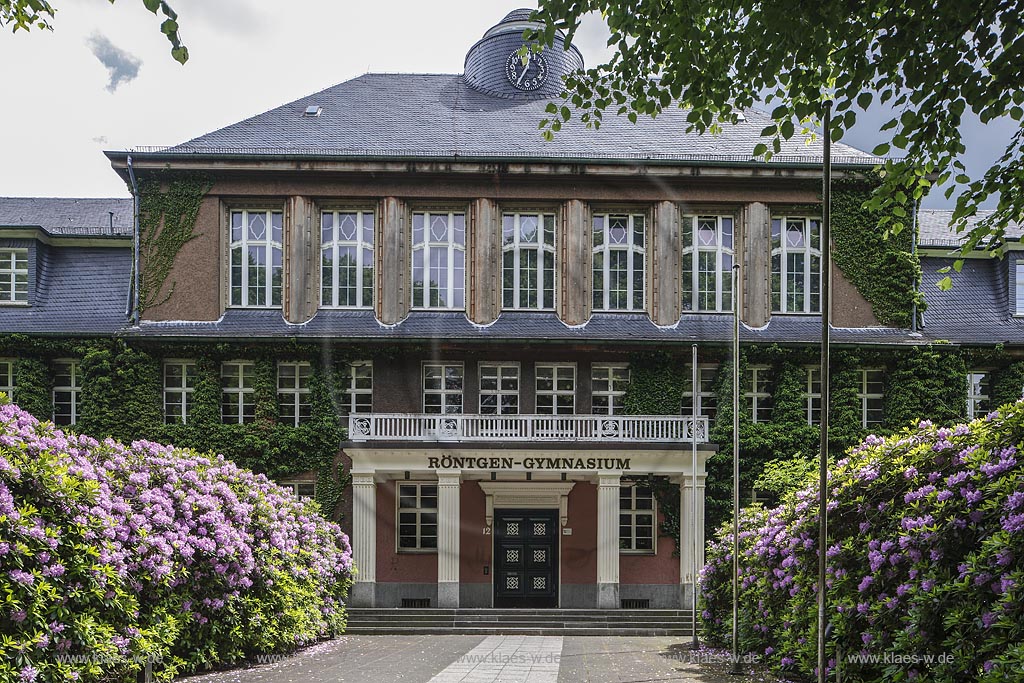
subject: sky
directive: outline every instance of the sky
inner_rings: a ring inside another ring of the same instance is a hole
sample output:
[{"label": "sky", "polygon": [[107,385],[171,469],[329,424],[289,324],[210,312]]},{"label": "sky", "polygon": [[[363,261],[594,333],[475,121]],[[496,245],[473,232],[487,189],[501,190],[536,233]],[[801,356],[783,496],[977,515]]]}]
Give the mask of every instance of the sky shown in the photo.
[{"label": "sky", "polygon": [[[254,0],[172,0],[191,59],[182,67],[169,56],[169,44],[158,28],[161,20],[144,9],[141,0],[59,0],[52,31],[17,32],[0,29],[0,62],[4,67],[5,102],[0,108],[0,122],[7,133],[0,152],[0,196],[128,196],[127,187],[110,168],[103,151],[176,144],[368,72],[461,73],[467,49],[513,8],[533,5],[523,0],[379,0],[359,3],[334,0],[291,0],[286,4]],[[1013,129],[1012,122],[985,126],[973,121],[965,131],[968,170],[977,174],[997,157]],[[574,40],[590,67],[608,57],[607,30],[599,16],[592,16]],[[842,141],[868,151],[887,137],[877,131],[889,111],[870,110]],[[923,205],[932,208],[952,208],[936,191]]]}]

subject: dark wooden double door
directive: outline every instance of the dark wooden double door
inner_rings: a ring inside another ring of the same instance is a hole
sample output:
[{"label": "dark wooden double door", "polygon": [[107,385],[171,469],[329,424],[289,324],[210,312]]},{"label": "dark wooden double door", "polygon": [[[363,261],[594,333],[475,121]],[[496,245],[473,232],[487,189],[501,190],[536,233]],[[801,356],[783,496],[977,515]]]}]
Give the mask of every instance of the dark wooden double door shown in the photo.
[{"label": "dark wooden double door", "polygon": [[494,608],[535,608],[558,607],[558,514],[556,510],[527,510],[507,509],[495,511],[494,534],[494,563],[496,570],[494,581]]}]

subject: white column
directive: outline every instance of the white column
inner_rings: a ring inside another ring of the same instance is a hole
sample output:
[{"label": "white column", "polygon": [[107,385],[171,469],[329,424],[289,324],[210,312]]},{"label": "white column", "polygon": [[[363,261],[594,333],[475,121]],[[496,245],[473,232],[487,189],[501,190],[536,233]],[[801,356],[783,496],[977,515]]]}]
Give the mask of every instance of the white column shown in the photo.
[{"label": "white column", "polygon": [[352,478],[353,500],[353,536],[352,540],[353,556],[357,571],[351,597],[351,605],[357,607],[375,607],[376,581],[375,575],[376,565],[376,487],[373,473],[353,473]]},{"label": "white column", "polygon": [[597,576],[598,608],[609,609],[619,608],[619,524],[620,474],[599,473],[597,509]]},{"label": "white column", "polygon": [[694,491],[690,475],[685,475],[680,480],[680,594],[682,608],[693,607],[694,552],[696,551],[696,566],[697,578],[704,563],[704,539],[705,475],[698,475],[696,493],[696,516],[694,516]]},{"label": "white column", "polygon": [[438,608],[457,608],[459,604],[460,522],[460,498],[461,472],[439,472],[438,480]]}]

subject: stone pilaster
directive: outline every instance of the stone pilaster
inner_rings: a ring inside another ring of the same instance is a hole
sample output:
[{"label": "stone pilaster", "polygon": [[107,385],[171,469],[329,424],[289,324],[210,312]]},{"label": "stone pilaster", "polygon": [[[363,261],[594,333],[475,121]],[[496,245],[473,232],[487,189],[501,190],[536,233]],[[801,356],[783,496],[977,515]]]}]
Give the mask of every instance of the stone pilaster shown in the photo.
[{"label": "stone pilaster", "polygon": [[601,473],[599,477],[597,508],[597,572],[598,608],[605,609],[619,608],[619,523],[620,475]]},{"label": "stone pilaster", "polygon": [[299,196],[292,196],[287,199],[283,227],[284,283],[283,300],[284,318],[291,323],[304,323],[316,315],[318,300],[317,259],[319,239],[314,235],[315,206],[310,198]]},{"label": "stone pilaster", "polygon": [[655,324],[663,326],[672,325],[679,321],[681,313],[681,253],[682,247],[679,211],[675,203],[668,201],[663,201],[655,204],[653,212],[653,229],[650,236],[651,252],[651,271],[647,279],[649,289],[648,296],[650,316]]},{"label": "stone pilaster", "polygon": [[740,217],[736,252],[739,259],[741,276],[740,288],[741,320],[751,327],[761,327],[767,324],[771,315],[770,287],[771,269],[771,238],[770,229],[771,217],[770,208],[765,204],[758,202],[746,204],[740,213]]},{"label": "stone pilaster", "polygon": [[362,607],[374,607],[376,591],[376,486],[373,473],[352,474],[353,506],[353,536],[352,540],[353,556],[357,571],[351,597],[351,606]]},{"label": "stone pilaster", "polygon": [[438,608],[457,608],[459,604],[460,524],[460,498],[461,476],[460,472],[440,472],[438,476]]},{"label": "stone pilaster", "polygon": [[569,200],[563,204],[557,240],[557,257],[556,262],[559,272],[559,276],[556,307],[559,318],[568,325],[580,325],[586,323],[590,317],[592,305],[592,230],[589,206],[581,200]]},{"label": "stone pilaster", "polygon": [[469,218],[467,266],[468,279],[467,286],[467,315],[472,322],[483,325],[490,324],[496,320],[501,310],[502,298],[502,269],[501,216],[500,209],[495,201],[488,199],[477,199],[470,205]]},{"label": "stone pilaster", "polygon": [[411,267],[408,211],[405,202],[393,197],[386,197],[380,201],[378,211],[379,221],[378,240],[375,255],[376,264],[375,275],[378,296],[376,300],[376,313],[379,320],[386,324],[396,324],[408,315],[411,303]]}]

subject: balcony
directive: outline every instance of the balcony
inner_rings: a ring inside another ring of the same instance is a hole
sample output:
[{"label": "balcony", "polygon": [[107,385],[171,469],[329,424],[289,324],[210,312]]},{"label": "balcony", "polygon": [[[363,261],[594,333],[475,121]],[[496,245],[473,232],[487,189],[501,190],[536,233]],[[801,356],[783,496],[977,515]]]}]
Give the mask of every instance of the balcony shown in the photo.
[{"label": "balcony", "polygon": [[353,414],[348,417],[348,439],[353,442],[393,441],[434,442],[562,442],[690,443],[693,438],[700,444],[708,441],[708,417],[698,417],[695,423],[692,417],[675,416],[548,415],[408,414]]}]

